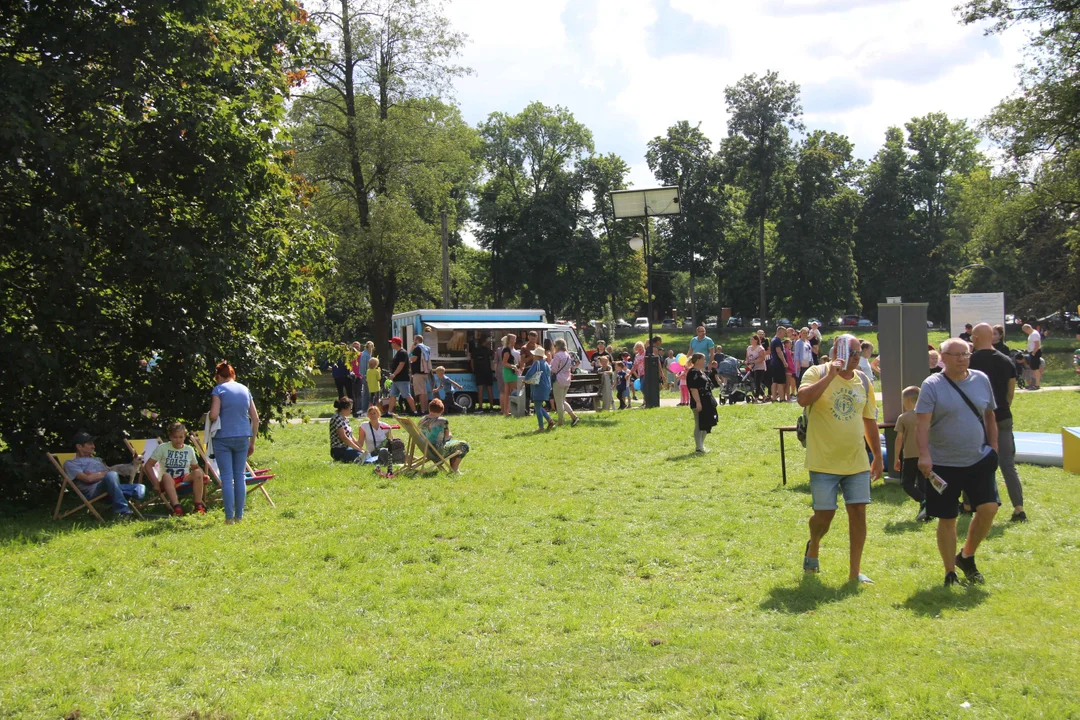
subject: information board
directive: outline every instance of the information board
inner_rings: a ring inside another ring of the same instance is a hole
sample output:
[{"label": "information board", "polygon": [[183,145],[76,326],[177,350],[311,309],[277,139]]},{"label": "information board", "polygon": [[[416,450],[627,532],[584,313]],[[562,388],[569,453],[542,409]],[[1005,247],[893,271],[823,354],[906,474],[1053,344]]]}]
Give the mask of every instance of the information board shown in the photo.
[{"label": "information board", "polygon": [[965,324],[969,323],[973,325],[984,322],[991,325],[1004,324],[1005,308],[1005,300],[1004,293],[967,293],[969,294],[950,294],[950,337],[958,337],[965,329]]}]

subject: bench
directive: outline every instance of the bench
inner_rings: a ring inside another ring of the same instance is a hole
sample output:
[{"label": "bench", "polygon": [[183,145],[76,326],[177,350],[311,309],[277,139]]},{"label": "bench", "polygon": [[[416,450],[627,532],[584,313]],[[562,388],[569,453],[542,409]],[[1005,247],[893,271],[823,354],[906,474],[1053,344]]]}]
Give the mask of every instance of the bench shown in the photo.
[{"label": "bench", "polygon": [[601,383],[601,379],[598,373],[571,374],[571,381],[566,398],[568,402],[572,400],[591,400],[594,412],[599,410],[601,398],[600,392],[589,389],[599,387]]},{"label": "bench", "polygon": [[[796,425],[776,426],[774,429],[779,431],[779,435],[782,467],[782,484],[786,486],[786,458],[785,451],[784,434],[790,432],[796,432]],[[895,423],[878,423],[878,430],[895,427]]]}]

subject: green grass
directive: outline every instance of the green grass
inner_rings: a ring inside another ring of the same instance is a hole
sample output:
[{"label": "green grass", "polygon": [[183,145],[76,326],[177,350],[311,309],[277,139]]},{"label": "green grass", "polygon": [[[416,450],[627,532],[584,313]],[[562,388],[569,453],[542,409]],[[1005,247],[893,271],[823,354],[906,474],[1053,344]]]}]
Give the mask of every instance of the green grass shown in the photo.
[{"label": "green grass", "polygon": [[[945,591],[932,528],[912,522],[916,509],[897,486],[875,486],[864,569],[878,584],[858,590],[845,586],[847,542],[843,512],[823,545],[821,577],[804,577],[800,566],[810,502],[800,446],[789,442],[789,486],[781,487],[775,425],[793,422],[797,407],[725,407],[707,457],[693,454],[689,411],[676,408],[589,416],[577,427],[535,437],[533,419],[452,418],[453,431],[473,445],[460,476],[378,477],[366,469],[328,462],[326,425],[309,424],[276,429],[276,443],[259,443],[256,460],[278,473],[270,485],[277,509],[256,496],[244,524],[226,528],[219,508],[209,515],[100,527],[84,523],[51,523],[43,510],[0,527],[0,717],[170,718],[487,717],[1063,718],[1080,716],[1080,623],[1080,535],[1077,478],[1055,468],[1021,466],[1031,523],[1019,527],[998,522],[980,555],[986,586]],[[1080,403],[1072,392],[1019,395],[1017,430],[1080,424]]]}]

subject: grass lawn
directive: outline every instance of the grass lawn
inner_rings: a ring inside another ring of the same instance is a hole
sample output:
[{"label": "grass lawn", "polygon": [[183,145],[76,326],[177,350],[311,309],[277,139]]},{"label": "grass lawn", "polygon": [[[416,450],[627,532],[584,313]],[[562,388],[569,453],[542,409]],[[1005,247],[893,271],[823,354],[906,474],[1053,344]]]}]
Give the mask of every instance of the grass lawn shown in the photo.
[{"label": "grass lawn", "polygon": [[[823,544],[821,576],[805,577],[800,568],[810,501],[799,444],[789,442],[789,486],[781,487],[775,425],[793,422],[797,407],[723,407],[720,426],[707,440],[711,455],[693,454],[689,410],[671,408],[587,417],[579,427],[537,436],[533,419],[452,418],[454,433],[473,444],[461,474],[380,479],[365,468],[329,463],[326,424],[277,428],[274,443],[260,442],[255,459],[278,473],[269,486],[278,508],[255,496],[244,524],[226,528],[219,506],[208,515],[104,526],[50,522],[44,510],[0,524],[0,718],[346,718],[511,717],[992,718],[1080,716],[1080,524],[1079,478],[1056,468],[1022,467],[1030,524],[998,523],[979,555],[987,585],[945,590],[932,527],[914,523],[916,507],[896,486],[875,485],[864,569],[878,584],[860,589],[845,586],[847,541],[842,510]],[[1070,391],[1017,396],[1017,430],[1046,430],[1080,422],[1080,397]]]}]

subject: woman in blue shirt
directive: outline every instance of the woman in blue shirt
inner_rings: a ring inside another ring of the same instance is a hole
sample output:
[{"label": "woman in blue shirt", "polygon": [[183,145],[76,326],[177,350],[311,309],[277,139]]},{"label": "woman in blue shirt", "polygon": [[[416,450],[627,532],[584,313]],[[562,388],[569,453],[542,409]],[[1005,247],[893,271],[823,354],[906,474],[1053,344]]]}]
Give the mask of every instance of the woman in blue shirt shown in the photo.
[{"label": "woman in blue shirt", "polygon": [[[534,408],[539,427],[537,432],[543,432],[545,418],[547,422],[547,429],[551,430],[555,424],[544,406],[551,395],[551,371],[546,359],[546,352],[539,346],[530,352],[535,359],[523,377],[526,384],[532,384],[531,396],[534,404]],[[535,378],[535,384],[529,381]]]},{"label": "woman in blue shirt", "polygon": [[250,393],[247,387],[235,381],[235,370],[225,361],[217,366],[215,376],[216,386],[213,390],[209,418],[211,422],[220,421],[220,428],[214,436],[213,441],[222,487],[226,524],[234,524],[242,519],[246,496],[246,460],[254,452],[255,440],[259,426],[259,417]]}]

